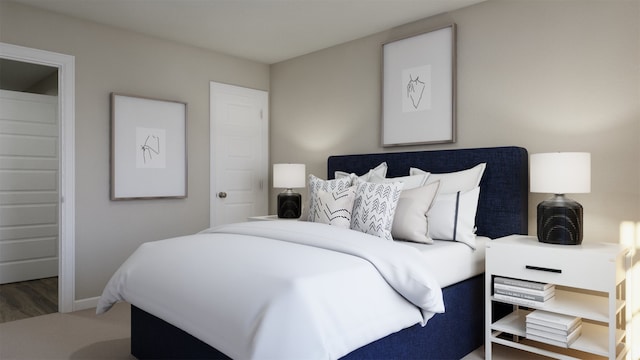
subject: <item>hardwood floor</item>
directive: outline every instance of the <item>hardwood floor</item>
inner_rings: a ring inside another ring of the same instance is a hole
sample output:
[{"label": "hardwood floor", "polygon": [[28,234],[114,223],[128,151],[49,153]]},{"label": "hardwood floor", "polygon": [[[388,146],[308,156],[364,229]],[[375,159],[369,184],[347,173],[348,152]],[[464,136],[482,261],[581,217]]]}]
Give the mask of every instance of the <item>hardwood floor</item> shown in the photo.
[{"label": "hardwood floor", "polygon": [[0,323],[1,323],[58,312],[58,276],[49,278],[6,284],[0,285]]}]

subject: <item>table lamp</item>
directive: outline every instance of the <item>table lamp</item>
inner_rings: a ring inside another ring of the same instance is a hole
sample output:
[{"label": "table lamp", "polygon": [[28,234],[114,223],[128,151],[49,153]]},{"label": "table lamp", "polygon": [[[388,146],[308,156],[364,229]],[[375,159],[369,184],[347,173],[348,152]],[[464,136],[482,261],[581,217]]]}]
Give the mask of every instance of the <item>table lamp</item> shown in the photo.
[{"label": "table lamp", "polygon": [[591,186],[591,158],[590,153],[571,152],[559,152],[555,153],[543,153],[530,155],[530,186],[531,192],[542,193],[553,193],[553,197],[538,204],[537,209],[537,235],[540,242],[546,243],[568,245],[580,245],[583,239],[583,207],[577,202],[566,197],[566,193],[589,193]]},{"label": "table lamp", "polygon": [[305,188],[306,170],[304,164],[273,164],[273,184],[274,188],[284,188],[286,190],[277,195],[277,214],[279,218],[299,218],[301,215],[301,194],[294,192],[293,188]]}]

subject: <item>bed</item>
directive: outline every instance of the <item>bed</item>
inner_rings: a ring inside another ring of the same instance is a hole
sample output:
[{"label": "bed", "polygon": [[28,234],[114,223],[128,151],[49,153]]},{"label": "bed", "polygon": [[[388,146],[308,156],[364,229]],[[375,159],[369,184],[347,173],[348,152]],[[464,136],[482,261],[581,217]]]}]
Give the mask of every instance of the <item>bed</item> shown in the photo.
[{"label": "bed", "polygon": [[[331,179],[338,172],[365,174],[383,162],[387,164],[386,177],[391,178],[406,176],[411,168],[427,170],[433,173],[449,173],[471,168],[481,164],[487,164],[479,184],[480,189],[475,220],[477,235],[486,241],[510,234],[527,234],[528,164],[527,150],[517,147],[486,148],[366,154],[333,156],[328,159],[327,178]],[[458,359],[482,345],[484,320],[484,282],[483,273],[482,244],[478,244],[477,251],[466,251],[474,256],[467,261],[469,277],[462,280],[444,276],[428,280],[441,284],[441,296],[446,312],[424,306],[421,311],[424,321],[415,321],[414,314],[407,312],[408,321],[416,323],[393,331],[389,334],[372,340],[339,356],[344,359]],[[179,318],[164,319],[155,309],[166,305],[161,302],[152,305],[134,298],[110,297],[103,294],[101,307],[103,312],[116,300],[124,300],[132,303],[132,354],[139,359],[190,358],[228,359],[229,351],[220,351],[199,339],[182,328],[191,328]],[[273,232],[281,232],[277,225],[265,225]],[[406,300],[414,295],[397,289]],[[426,259],[437,272],[436,254],[431,262]],[[381,252],[392,251],[381,244]],[[410,254],[423,255],[420,249]],[[323,353],[319,358],[334,358]],[[431,288],[430,296],[439,292]],[[337,256],[333,261],[339,262],[343,259]],[[388,282],[393,284],[393,279],[384,278]],[[431,245],[437,252],[438,244]],[[322,297],[322,293],[317,293],[313,296]],[[236,353],[236,358],[246,357]],[[345,333],[338,336],[351,337]],[[304,313],[295,316],[305,317]],[[342,247],[342,241],[336,246]]]}]

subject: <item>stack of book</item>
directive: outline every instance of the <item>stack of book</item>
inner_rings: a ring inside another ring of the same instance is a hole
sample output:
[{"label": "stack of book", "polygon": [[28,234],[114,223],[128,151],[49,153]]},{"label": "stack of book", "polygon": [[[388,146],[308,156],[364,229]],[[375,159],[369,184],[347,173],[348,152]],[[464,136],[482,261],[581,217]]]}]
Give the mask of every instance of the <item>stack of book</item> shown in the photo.
[{"label": "stack of book", "polygon": [[494,277],[494,298],[501,300],[505,300],[516,303],[521,305],[535,307],[543,305],[547,301],[555,296],[555,285],[547,283],[543,283],[502,277]]},{"label": "stack of book", "polygon": [[582,328],[582,318],[540,310],[536,310],[526,315],[526,338],[537,341],[561,347],[567,348],[580,336]]}]

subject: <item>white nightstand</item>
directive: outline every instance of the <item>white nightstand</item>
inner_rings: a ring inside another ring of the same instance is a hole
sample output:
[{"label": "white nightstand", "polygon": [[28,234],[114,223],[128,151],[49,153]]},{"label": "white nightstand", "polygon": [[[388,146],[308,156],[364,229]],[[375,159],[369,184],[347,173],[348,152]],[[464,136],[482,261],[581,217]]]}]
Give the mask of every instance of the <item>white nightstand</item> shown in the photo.
[{"label": "white nightstand", "polygon": [[[486,253],[485,293],[486,297],[485,305],[486,317],[485,342],[486,359],[491,359],[493,343],[499,344],[555,358],[568,359],[579,359],[594,354],[611,359],[623,359],[629,350],[625,328],[625,281],[628,249],[619,244],[607,243],[572,245],[558,245],[539,243],[536,237],[515,235],[492,240],[487,246]],[[526,338],[525,315],[536,309],[583,318],[581,335],[567,348],[551,345]],[[522,301],[494,298],[494,280],[496,276],[551,284],[555,284],[555,296],[544,302],[534,303],[528,302],[525,307]],[[493,305],[497,302],[513,305],[513,311],[501,319],[493,322]]]},{"label": "white nightstand", "polygon": [[300,219],[298,218],[280,218],[279,219],[277,215],[269,215],[265,216],[256,216],[250,217],[249,216],[248,221],[274,221],[278,220],[291,221],[297,221]]}]

